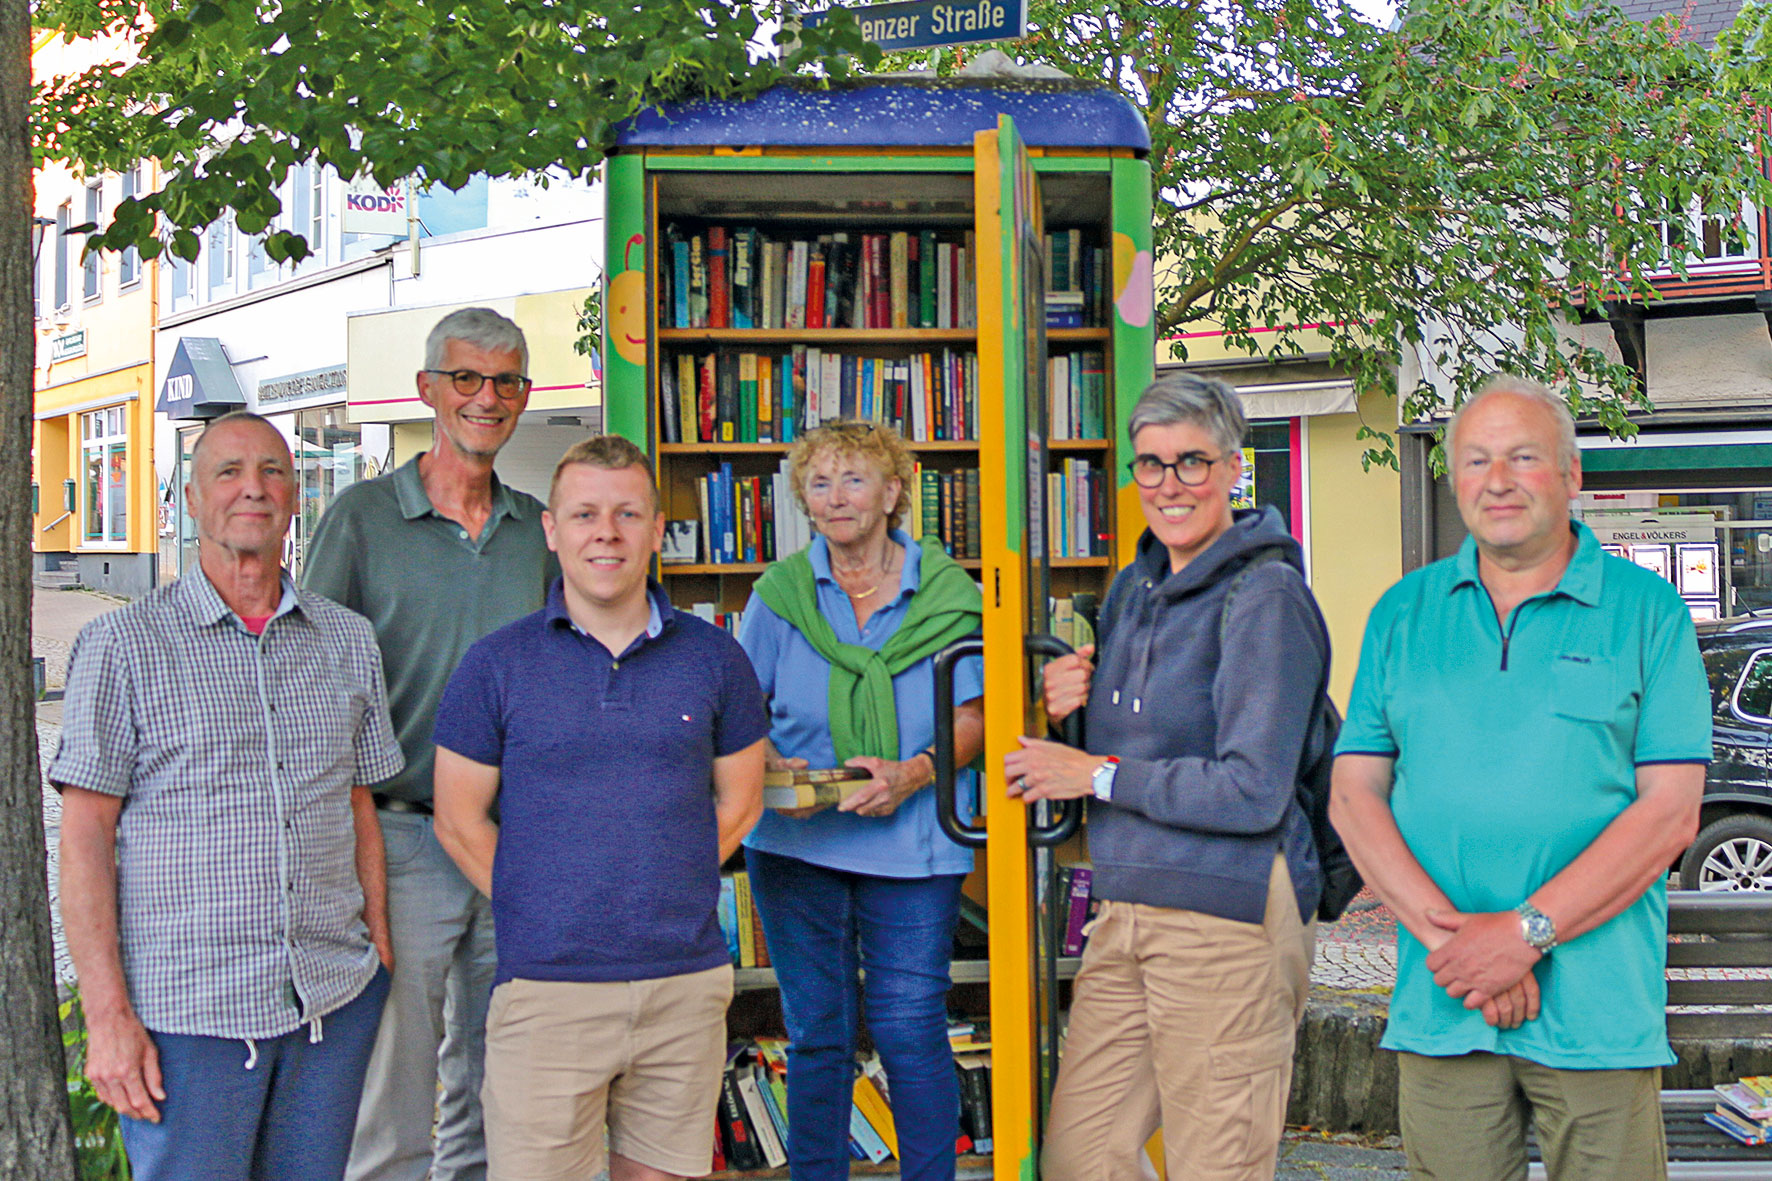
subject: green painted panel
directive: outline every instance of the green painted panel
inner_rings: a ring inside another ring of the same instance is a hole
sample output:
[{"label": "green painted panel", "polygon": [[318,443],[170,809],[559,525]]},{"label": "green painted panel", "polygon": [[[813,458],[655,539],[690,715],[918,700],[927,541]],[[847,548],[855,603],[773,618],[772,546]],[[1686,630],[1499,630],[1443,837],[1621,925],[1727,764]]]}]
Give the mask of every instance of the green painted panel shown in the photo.
[{"label": "green painted panel", "polygon": [[1090,157],[1054,156],[1032,157],[1033,167],[1036,173],[1081,173],[1094,172],[1107,173],[1111,171],[1113,158],[1097,156]]},{"label": "green painted panel", "polygon": [[640,157],[622,154],[608,159],[605,171],[606,208],[604,354],[604,431],[621,435],[643,447],[649,447],[646,368],[647,346],[622,343],[636,337],[643,342],[648,342],[653,286],[646,278],[646,180]]},{"label": "green painted panel", "polygon": [[[1123,441],[1136,398],[1154,378],[1155,324],[1152,231],[1153,204],[1151,168],[1147,160],[1114,159],[1112,176],[1113,264],[1115,289],[1114,360],[1115,441]],[[1130,473],[1120,464],[1115,464],[1119,487],[1130,486]]]},{"label": "green painted panel", "polygon": [[1581,466],[1585,472],[1703,470],[1738,468],[1772,469],[1772,444],[1720,444],[1687,446],[1635,446],[1589,449],[1581,451]]}]

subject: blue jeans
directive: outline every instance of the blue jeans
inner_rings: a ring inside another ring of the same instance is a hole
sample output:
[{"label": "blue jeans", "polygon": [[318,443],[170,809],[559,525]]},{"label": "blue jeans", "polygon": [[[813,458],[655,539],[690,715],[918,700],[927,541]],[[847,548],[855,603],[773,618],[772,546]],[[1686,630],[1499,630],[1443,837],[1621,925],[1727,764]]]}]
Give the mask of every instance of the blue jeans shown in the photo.
[{"label": "blue jeans", "polygon": [[469,884],[437,841],[430,816],[382,810],[378,812],[387,854],[388,908],[395,963],[394,979],[364,1086],[347,1178],[357,1181],[484,1181],[487,1171],[480,1099],[483,1078],[485,1025],[497,962],[489,900]]},{"label": "blue jeans", "polygon": [[135,1181],[338,1181],[343,1176],[368,1061],[389,987],[389,973],[378,967],[375,977],[355,999],[320,1020],[321,1041],[313,1041],[307,1024],[281,1037],[256,1041],[254,1052],[240,1039],[150,1032],[158,1052],[166,1098],[159,1103],[160,1123],[121,1118],[122,1138]]},{"label": "blue jeans", "polygon": [[[849,1175],[848,1129],[852,1098],[857,1027],[863,1010],[889,1082],[903,1181],[951,1181],[955,1173],[955,1145],[959,1132],[959,1094],[947,1029],[946,1000],[953,935],[960,900],[961,874],[903,879],[844,872],[748,848],[744,850],[754,896],[777,977],[789,1039],[788,1072],[789,1161],[792,1181],[846,1181]],[[866,969],[866,988],[862,988],[857,969]]]}]

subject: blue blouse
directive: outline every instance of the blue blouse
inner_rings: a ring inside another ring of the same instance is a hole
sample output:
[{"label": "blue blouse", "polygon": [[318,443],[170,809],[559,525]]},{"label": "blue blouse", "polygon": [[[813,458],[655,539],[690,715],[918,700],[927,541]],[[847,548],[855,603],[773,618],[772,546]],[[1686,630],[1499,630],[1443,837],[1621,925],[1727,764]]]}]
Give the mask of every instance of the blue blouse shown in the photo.
[{"label": "blue blouse", "polygon": [[[791,819],[770,808],[744,842],[749,847],[842,871],[903,878],[969,873],[974,868],[974,853],[951,842],[938,826],[933,786],[918,790],[889,817],[865,817],[831,808],[804,819]],[[830,665],[804,637],[753,594],[744,613],[738,640],[750,657],[769,704],[772,744],[784,758],[805,758],[813,768],[836,766],[828,709]],[[921,547],[902,531],[893,530],[890,537],[904,547],[905,556],[898,595],[858,629],[849,598],[832,577],[827,540],[816,536],[809,550],[819,607],[840,641],[880,650],[904,620],[920,583]],[[929,656],[893,677],[901,761],[931,747],[934,739],[934,659]],[[955,668],[955,702],[964,703],[983,695],[983,660],[969,657]],[[962,770],[957,789],[962,820],[970,818],[975,774]]]}]

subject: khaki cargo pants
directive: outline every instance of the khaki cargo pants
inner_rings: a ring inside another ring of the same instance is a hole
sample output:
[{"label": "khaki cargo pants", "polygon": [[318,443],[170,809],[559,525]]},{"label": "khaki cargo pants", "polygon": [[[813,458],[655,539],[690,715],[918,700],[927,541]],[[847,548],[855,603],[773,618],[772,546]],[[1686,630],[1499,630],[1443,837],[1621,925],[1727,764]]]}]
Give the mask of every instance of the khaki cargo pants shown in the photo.
[{"label": "khaki cargo pants", "polygon": [[1137,1181],[1149,1175],[1142,1158],[1145,1142],[1161,1126],[1167,1175],[1173,1181],[1272,1181],[1290,1085],[1295,1034],[1308,993],[1315,923],[1302,924],[1285,861],[1275,857],[1263,924],[1244,923],[1195,912],[1106,901],[1093,927],[1080,970],[1042,1158],[1042,1174],[1051,1181]]}]

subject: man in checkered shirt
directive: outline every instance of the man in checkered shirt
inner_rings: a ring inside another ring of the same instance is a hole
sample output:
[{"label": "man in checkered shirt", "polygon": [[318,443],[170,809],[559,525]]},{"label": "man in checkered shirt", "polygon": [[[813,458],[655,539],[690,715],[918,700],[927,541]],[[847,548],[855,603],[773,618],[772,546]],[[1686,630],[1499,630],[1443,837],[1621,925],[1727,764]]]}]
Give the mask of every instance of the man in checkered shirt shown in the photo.
[{"label": "man in checkered shirt", "polygon": [[61,745],[49,774],[63,794],[61,903],[89,1027],[86,1070],[100,1098],[121,1112],[124,1142],[136,1181],[337,1181],[343,1174],[366,1068],[387,990],[390,963],[382,841],[368,787],[398,772],[404,762],[389,721],[379,653],[369,622],[325,598],[296,589],[279,560],[298,490],[290,452],[277,428],[257,415],[236,412],[213,422],[196,443],[186,495],[201,538],[198,567],[170,586],[87,625],[73,648]]}]

